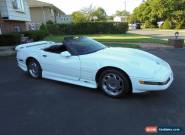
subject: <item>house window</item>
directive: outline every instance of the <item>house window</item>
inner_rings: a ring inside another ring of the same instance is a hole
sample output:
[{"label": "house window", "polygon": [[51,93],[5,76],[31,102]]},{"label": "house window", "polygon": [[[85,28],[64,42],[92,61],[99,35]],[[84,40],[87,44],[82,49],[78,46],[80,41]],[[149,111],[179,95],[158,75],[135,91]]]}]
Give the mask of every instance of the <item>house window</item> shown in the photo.
[{"label": "house window", "polygon": [[24,4],[23,0],[12,0],[12,4],[13,8],[19,11],[24,12]]}]

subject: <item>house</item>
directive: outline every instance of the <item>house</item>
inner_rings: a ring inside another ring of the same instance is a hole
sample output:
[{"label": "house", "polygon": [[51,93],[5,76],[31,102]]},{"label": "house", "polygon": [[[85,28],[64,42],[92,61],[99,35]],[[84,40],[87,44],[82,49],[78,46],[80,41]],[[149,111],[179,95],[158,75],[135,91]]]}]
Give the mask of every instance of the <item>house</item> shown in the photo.
[{"label": "house", "polygon": [[128,22],[128,16],[115,16],[113,19],[114,22]]},{"label": "house", "polygon": [[30,13],[28,5],[27,0],[0,0],[0,33],[16,32],[25,31],[26,29],[26,22],[29,22],[31,20],[30,17]]},{"label": "house", "polygon": [[28,3],[29,3],[31,18],[31,24],[30,24],[33,28],[35,24],[37,26],[38,26],[42,24],[42,23],[45,24],[49,21],[52,21],[54,23],[65,23],[63,22],[67,23],[71,21],[71,17],[70,19],[69,17],[65,15],[65,13],[58,8],[52,4],[44,2],[43,2],[36,0],[29,0]]},{"label": "house", "polygon": [[62,16],[61,16],[58,22],[59,23],[65,24],[69,24],[72,23],[72,17],[69,15],[64,15]]}]

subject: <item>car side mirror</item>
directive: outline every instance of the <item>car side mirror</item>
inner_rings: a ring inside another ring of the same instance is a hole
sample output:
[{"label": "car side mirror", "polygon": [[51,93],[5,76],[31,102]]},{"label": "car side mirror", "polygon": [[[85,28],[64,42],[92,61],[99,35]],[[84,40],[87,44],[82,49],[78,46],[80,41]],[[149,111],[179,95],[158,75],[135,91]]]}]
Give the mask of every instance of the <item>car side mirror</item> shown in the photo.
[{"label": "car side mirror", "polygon": [[70,57],[72,55],[67,51],[63,51],[65,52],[60,53],[61,56],[66,57]]}]

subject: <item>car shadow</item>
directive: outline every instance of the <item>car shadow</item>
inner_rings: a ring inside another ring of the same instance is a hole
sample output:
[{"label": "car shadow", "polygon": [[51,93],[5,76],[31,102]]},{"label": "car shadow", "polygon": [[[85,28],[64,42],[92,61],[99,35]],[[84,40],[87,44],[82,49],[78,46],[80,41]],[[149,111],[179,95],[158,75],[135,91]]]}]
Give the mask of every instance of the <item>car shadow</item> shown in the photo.
[{"label": "car shadow", "polygon": [[23,74],[20,76],[24,78],[24,80],[27,79],[35,81],[41,81],[41,83],[54,85],[58,86],[56,89],[60,88],[61,85],[61,91],[64,90],[66,91],[67,90],[72,93],[76,93],[80,94],[81,93],[85,95],[93,96],[97,96],[99,98],[107,98],[119,100],[128,100],[139,99],[143,99],[162,98],[160,97],[167,93],[164,91],[147,92],[139,93],[132,93],[120,98],[113,98],[104,94],[104,92],[99,89],[95,89],[81,86],[76,85],[63,82],[59,81],[52,80],[43,78],[41,79],[34,79],[30,77],[27,73]]}]

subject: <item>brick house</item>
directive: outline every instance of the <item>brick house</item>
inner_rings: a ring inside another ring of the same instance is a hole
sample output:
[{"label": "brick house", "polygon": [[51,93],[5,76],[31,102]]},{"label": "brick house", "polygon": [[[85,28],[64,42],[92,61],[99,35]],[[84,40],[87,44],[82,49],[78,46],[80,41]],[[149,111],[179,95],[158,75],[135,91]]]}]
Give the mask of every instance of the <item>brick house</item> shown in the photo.
[{"label": "brick house", "polygon": [[25,31],[26,29],[26,22],[32,21],[31,20],[30,15],[30,11],[29,9],[27,0],[0,0],[0,33],[17,32],[21,31]]}]

